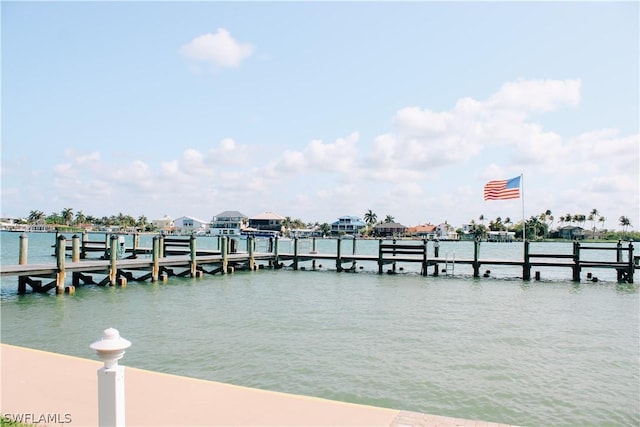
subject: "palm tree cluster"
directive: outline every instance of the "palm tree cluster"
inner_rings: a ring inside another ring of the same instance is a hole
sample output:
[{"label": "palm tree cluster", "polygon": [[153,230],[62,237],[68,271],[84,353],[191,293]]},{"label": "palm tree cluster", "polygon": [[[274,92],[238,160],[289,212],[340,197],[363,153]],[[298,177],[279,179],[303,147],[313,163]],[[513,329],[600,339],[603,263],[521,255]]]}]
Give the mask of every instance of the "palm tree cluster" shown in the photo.
[{"label": "palm tree cluster", "polygon": [[137,228],[141,230],[148,231],[151,226],[146,216],[142,215],[137,219],[131,216],[120,213],[117,215],[98,217],[83,214],[82,209],[74,214],[73,208],[64,208],[60,213],[54,212],[48,216],[43,212],[39,210],[31,210],[27,218],[29,224],[47,224],[83,227],[87,225],[98,226],[111,227],[115,226],[123,228]]},{"label": "palm tree cluster", "polygon": [[[494,220],[490,220],[488,227],[484,226],[485,217],[482,213],[479,217],[480,225],[473,218],[470,222],[469,231],[479,237],[486,237],[488,231],[514,231],[522,237],[522,224],[518,223],[510,227],[511,219],[507,217],[504,222],[500,216]],[[525,223],[526,232],[527,238],[545,238],[549,236],[549,232],[553,229],[555,218],[550,210],[548,209],[536,216],[531,216]],[[600,223],[600,230],[603,231],[606,220],[595,207],[588,215],[582,214],[571,214],[561,215],[558,219],[559,227],[571,224],[575,224],[583,228],[588,220],[591,222],[591,232],[596,233],[596,223]],[[632,224],[628,217],[622,215],[619,219],[619,223],[623,228],[624,233]]]}]

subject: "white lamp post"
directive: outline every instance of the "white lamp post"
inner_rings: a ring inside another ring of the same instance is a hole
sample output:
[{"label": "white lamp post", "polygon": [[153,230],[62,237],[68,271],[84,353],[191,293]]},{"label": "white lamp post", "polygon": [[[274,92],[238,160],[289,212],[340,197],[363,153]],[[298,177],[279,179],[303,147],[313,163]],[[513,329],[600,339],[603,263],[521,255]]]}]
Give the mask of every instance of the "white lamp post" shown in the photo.
[{"label": "white lamp post", "polygon": [[109,328],[104,331],[101,339],[89,346],[96,351],[99,359],[104,362],[104,366],[97,371],[98,379],[99,425],[101,427],[111,426],[116,427],[125,427],[125,419],[124,367],[118,365],[118,360],[122,358],[127,348],[131,346],[131,342],[121,337],[117,329]]}]

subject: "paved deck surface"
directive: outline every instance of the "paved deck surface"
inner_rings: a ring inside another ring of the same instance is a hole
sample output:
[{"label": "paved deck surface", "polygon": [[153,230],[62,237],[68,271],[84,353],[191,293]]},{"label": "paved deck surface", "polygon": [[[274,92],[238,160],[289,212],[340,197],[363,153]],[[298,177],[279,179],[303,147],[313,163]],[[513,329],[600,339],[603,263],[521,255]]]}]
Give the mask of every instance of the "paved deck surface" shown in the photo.
[{"label": "paved deck surface", "polygon": [[[477,426],[498,427],[504,424],[458,419],[340,402],[317,398],[261,390],[125,367],[126,426],[384,426],[397,427],[420,426]],[[1,377],[0,398],[0,410],[7,418],[28,417],[30,423],[46,418],[51,421],[38,425],[61,426],[96,426],[98,421],[97,370],[102,366],[101,362],[4,344],[0,344]],[[126,367],[126,355],[122,362]]]}]

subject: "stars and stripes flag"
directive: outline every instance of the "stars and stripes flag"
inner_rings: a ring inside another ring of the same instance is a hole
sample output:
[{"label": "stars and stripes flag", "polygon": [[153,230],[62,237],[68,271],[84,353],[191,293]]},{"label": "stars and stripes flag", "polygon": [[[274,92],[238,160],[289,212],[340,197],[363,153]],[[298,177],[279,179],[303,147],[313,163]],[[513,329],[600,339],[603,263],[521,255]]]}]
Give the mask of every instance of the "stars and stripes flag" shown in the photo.
[{"label": "stars and stripes flag", "polygon": [[520,198],[520,184],[521,176],[503,180],[493,180],[488,182],[484,187],[484,200],[504,200]]}]

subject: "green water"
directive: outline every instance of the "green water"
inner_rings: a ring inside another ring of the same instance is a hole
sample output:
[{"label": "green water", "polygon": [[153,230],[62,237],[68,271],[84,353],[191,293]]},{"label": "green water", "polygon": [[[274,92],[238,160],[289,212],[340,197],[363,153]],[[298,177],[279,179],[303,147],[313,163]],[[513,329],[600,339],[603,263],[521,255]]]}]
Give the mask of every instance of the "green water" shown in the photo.
[{"label": "green water", "polygon": [[[3,278],[1,290],[2,342],[95,359],[88,345],[99,337],[103,328],[114,327],[133,343],[122,361],[124,365],[260,388],[441,415],[523,425],[640,425],[639,302],[638,285],[619,285],[612,281],[570,283],[570,270],[543,272],[543,282],[517,280],[518,270],[496,270],[489,278],[473,279],[462,266],[456,268],[456,276],[421,277],[408,266],[406,274],[378,275],[366,268],[357,273],[337,273],[327,266],[321,271],[264,270],[198,279],[170,279],[166,284],[132,283],[126,288],[81,287],[75,295],[15,295],[17,278]],[[482,246],[504,257],[518,252],[518,246]],[[2,232],[3,265],[13,244]],[[37,256],[34,241],[41,238],[30,235],[30,255]],[[461,257],[466,248],[449,246]],[[50,257],[50,247],[42,250],[42,257]]]}]

